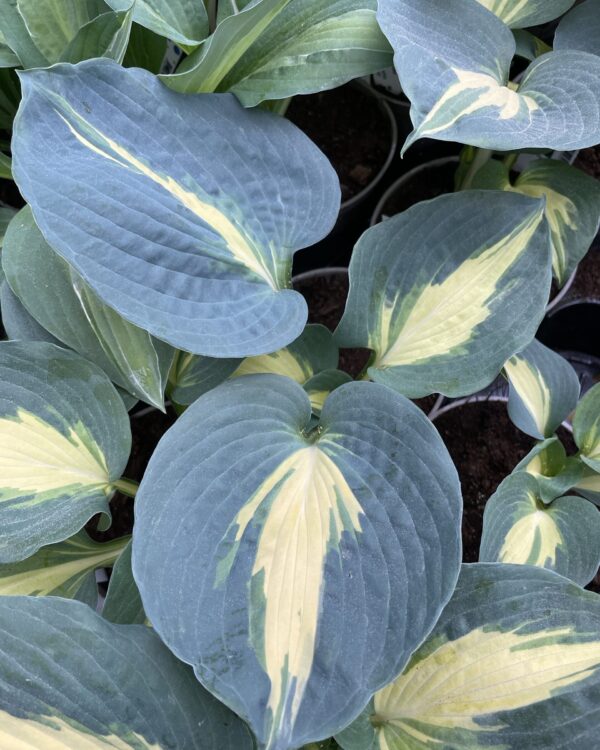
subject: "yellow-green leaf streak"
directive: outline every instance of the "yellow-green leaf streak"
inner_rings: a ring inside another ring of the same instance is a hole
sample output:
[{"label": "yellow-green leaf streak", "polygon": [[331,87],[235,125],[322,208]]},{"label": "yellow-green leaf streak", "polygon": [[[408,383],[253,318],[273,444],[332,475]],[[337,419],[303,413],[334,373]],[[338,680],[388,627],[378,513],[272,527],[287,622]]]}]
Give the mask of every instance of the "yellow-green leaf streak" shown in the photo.
[{"label": "yellow-green leaf streak", "polygon": [[19,407],[15,415],[3,417],[0,421],[0,502],[24,495],[53,492],[72,486],[97,487],[107,487],[109,480],[108,469],[103,454],[83,425],[77,424],[70,428],[68,434],[64,435],[51,425],[32,413]]},{"label": "yellow-green leaf streak", "polygon": [[394,331],[394,320],[399,304],[399,299],[386,300],[382,309],[380,327],[371,346],[378,354],[374,367],[381,368],[412,364],[437,356],[447,354],[469,342],[475,329],[491,315],[490,302],[503,276],[525,251],[544,217],[543,207],[538,212],[531,216],[512,232],[475,257],[471,257],[463,262],[440,283],[432,283],[422,289],[398,333]]},{"label": "yellow-green leaf streak", "polygon": [[240,541],[246,529],[263,504],[269,502],[270,506],[262,528],[252,572],[254,579],[262,585],[264,610],[251,626],[261,631],[251,632],[253,643],[262,645],[265,670],[271,682],[268,704],[272,717],[269,741],[294,724],[312,668],[322,596],[325,559],[329,550],[337,547],[344,531],[351,533],[360,532],[361,507],[336,464],[317,444],[295,451],[267,478],[236,517],[236,542]]},{"label": "yellow-green leaf streak", "polygon": [[519,19],[522,11],[527,9],[529,0],[478,0],[478,2],[504,21],[508,25]]},{"label": "yellow-green leaf streak", "polygon": [[531,415],[540,434],[545,435],[550,416],[551,406],[551,393],[539,370],[531,366],[525,359],[517,355],[509,359],[504,366],[508,378]]},{"label": "yellow-green leaf streak", "polygon": [[231,377],[237,377],[245,375],[268,373],[283,375],[289,377],[296,382],[300,384],[304,383],[314,374],[311,368],[307,366],[303,368],[301,364],[295,356],[286,348],[270,354],[257,356],[244,359]]},{"label": "yellow-green leaf streak", "polygon": [[436,743],[435,739],[425,734],[427,725],[433,728],[489,733],[502,729],[503,723],[481,725],[476,719],[492,717],[498,713],[517,710],[549,699],[558,692],[591,676],[600,663],[600,642],[576,640],[575,635],[568,627],[533,632],[505,631],[479,627],[452,641],[445,641],[422,659],[415,659],[400,677],[375,695],[375,711],[381,734],[385,738],[381,748],[405,747],[394,743],[392,739],[399,729],[408,735]]},{"label": "yellow-green leaf streak", "polygon": [[[247,237],[226,215],[215,206],[201,199],[199,195],[181,185],[171,176],[157,172],[117,142],[85,120],[72,109],[68,108],[74,119],[84,132],[80,132],[66,117],[57,110],[57,114],[66,125],[73,136],[87,149],[121,166],[144,176],[160,186],[178,201],[223,238],[233,258],[260,277],[274,289],[278,288],[277,283],[262,257],[259,250],[255,250]],[[89,139],[94,137],[96,144]]]},{"label": "yellow-green leaf streak", "polygon": [[530,510],[515,522],[507,534],[499,553],[499,561],[506,563],[536,565],[542,567],[548,564],[554,566],[556,562],[556,552],[563,542],[561,533],[548,507],[538,501],[533,494],[528,493],[527,498],[530,505]]},{"label": "yellow-green leaf streak", "polygon": [[161,750],[161,746],[147,741],[137,733],[129,732],[127,736],[121,737],[111,734],[94,734],[82,726],[78,728],[75,724],[57,716],[40,716],[40,721],[30,718],[19,718],[0,710],[0,748],[6,750]]}]

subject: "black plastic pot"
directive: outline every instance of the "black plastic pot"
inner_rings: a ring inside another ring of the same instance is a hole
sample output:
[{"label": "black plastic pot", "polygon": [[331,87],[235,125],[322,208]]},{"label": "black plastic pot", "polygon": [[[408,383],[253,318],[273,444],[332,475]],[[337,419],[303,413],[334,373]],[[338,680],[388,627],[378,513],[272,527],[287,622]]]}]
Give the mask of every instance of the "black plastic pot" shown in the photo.
[{"label": "black plastic pot", "polygon": [[373,179],[359,192],[342,203],[336,224],[330,234],[317,244],[296,253],[294,260],[294,275],[309,270],[348,264],[353,246],[368,224],[368,218],[380,187],[399,151],[398,127],[390,106],[366,84],[356,81],[352,83],[371,98],[374,106],[379,108],[383,114],[389,131],[389,145],[386,160]]},{"label": "black plastic pot", "polygon": [[454,177],[459,161],[457,156],[450,156],[430,161],[414,168],[396,180],[384,193],[376,205],[371,216],[370,226],[377,224],[383,219],[407,209],[413,205],[422,201],[431,199],[454,190]]}]

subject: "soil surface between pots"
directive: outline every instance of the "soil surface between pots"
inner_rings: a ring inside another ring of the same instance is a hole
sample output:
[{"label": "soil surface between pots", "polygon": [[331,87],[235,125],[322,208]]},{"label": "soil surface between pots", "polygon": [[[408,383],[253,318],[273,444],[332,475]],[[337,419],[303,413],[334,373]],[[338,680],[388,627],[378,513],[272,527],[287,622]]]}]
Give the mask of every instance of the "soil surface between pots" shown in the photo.
[{"label": "soil surface between pots", "polygon": [[325,153],[339,177],[343,203],[361,192],[378,174],[386,162],[390,147],[390,125],[376,98],[368,93],[360,86],[349,84],[335,89],[314,94],[294,97],[285,115],[304,132]]}]

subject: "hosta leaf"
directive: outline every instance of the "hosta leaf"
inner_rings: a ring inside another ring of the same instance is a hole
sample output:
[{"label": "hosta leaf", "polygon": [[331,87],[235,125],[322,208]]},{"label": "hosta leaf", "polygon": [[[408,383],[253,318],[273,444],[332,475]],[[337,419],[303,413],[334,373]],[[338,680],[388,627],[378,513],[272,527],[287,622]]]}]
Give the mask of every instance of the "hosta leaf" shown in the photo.
[{"label": "hosta leaf", "polygon": [[479,558],[481,562],[495,562],[534,565],[551,569],[585,587],[594,577],[600,565],[600,512],[588,501],[578,497],[560,497],[547,506],[540,497],[538,484],[532,476],[524,472],[520,472],[507,478],[486,504]]},{"label": "hosta leaf", "polygon": [[564,446],[557,437],[551,437],[537,444],[517,465],[513,471],[515,473],[524,471],[536,478],[541,499],[547,503],[573,489],[587,474],[587,466],[577,457],[567,457]]},{"label": "hosta leaf", "polygon": [[60,56],[61,61],[73,63],[96,57],[105,57],[119,62],[123,61],[128,44],[132,26],[133,5],[129,10],[117,13],[113,12],[104,13],[95,18],[82,27]]},{"label": "hosta leaf", "polygon": [[585,469],[578,478],[573,488],[581,495],[597,505],[600,506],[600,473],[597,472],[585,465]]},{"label": "hosta leaf", "polygon": [[308,395],[313,413],[319,415],[327,398],[332,391],[344,384],[352,381],[352,378],[345,372],[335,369],[327,369],[316,374],[303,384],[304,389]]},{"label": "hosta leaf", "polygon": [[404,145],[404,151],[416,140],[425,137],[459,142],[494,150],[506,151],[527,148],[578,149],[600,142],[600,121],[597,103],[600,98],[600,58],[585,52],[568,50],[551,52],[536,59],[525,72],[518,86],[509,83],[508,78],[516,43],[510,29],[476,0],[447,0],[441,8],[438,0],[379,0],[378,21],[395,50],[394,61],[405,93],[411,102],[411,117],[415,129]]},{"label": "hosta leaf", "polygon": [[560,286],[564,284],[591,246],[600,225],[600,186],[597,180],[587,175],[580,170],[557,160],[542,159],[529,164],[512,186],[507,167],[499,162],[491,160],[476,175],[473,186],[494,189],[514,190],[533,197],[544,197],[546,201],[545,213],[551,232],[553,251],[553,272]]},{"label": "hosta leaf", "polygon": [[16,562],[34,554],[40,547],[64,540],[79,530],[95,513],[108,513],[108,500],[112,483],[120,477],[128,458],[131,441],[129,422],[123,403],[107,377],[95,366],[77,355],[50,344],[37,342],[1,342],[0,351],[0,562]]},{"label": "hosta leaf", "polygon": [[15,215],[16,210],[11,207],[7,206],[0,203],[0,248],[2,248],[6,231],[11,221]]},{"label": "hosta leaf", "polygon": [[44,547],[32,556],[20,562],[0,565],[0,595],[51,595],[74,599],[86,578],[98,568],[112,565],[127,544],[129,537],[124,537],[104,543],[93,542],[85,532],[81,531],[76,535],[62,542]]},{"label": "hosta leaf", "polygon": [[512,28],[521,28],[543,24],[560,16],[572,7],[576,0],[476,0],[482,5],[496,15],[507,25]]},{"label": "hosta leaf", "polygon": [[508,412],[512,421],[519,429],[537,439],[543,440],[550,437],[575,408],[579,397],[580,385],[577,374],[568,361],[534,339],[523,351],[512,356],[503,366],[510,385],[509,391]]},{"label": "hosta leaf", "polygon": [[12,179],[12,175],[11,160],[5,153],[0,152],[0,178],[5,179]]},{"label": "hosta leaf", "polygon": [[376,0],[335,0],[325,3],[320,0],[263,0],[246,5],[220,22],[213,36],[181,64],[176,74],[164,78],[168,85],[179,91],[190,92],[231,91],[247,106],[253,106],[266,99],[283,99],[296,94],[308,93],[334,87],[354,78],[388,67],[391,63],[391,50],[376,21]]},{"label": "hosta leaf", "polygon": [[1,597],[0,605],[0,747],[27,750],[75,748],[79,750],[155,750],[173,748],[180,750],[252,750],[253,744],[248,731],[234,715],[202,689],[190,669],[177,661],[150,628],[142,626],[121,626],[108,623],[84,604],[59,598]]},{"label": "hosta leaf", "polygon": [[467,395],[491,383],[509,357],[531,341],[543,316],[550,285],[550,250],[541,201],[521,196],[491,191],[465,191],[422,203],[368,230],[360,239],[350,263],[350,291],[345,312],[335,335],[341,347],[368,347],[376,353],[367,375],[413,398],[437,392],[452,396]]},{"label": "hosta leaf", "polygon": [[573,423],[573,435],[581,453],[581,459],[594,470],[600,473],[600,382],[587,392],[577,407]]},{"label": "hosta leaf", "polygon": [[337,738],[345,750],[426,750],[430,748],[520,750],[581,750],[595,746],[600,720],[596,707],[600,690],[600,598],[552,572],[531,566],[499,564],[464,565],[457,588],[431,635],[417,651],[403,674],[375,695],[373,708],[362,715],[359,726]]},{"label": "hosta leaf", "polygon": [[0,0],[0,17],[3,21],[1,30],[5,42],[8,46],[17,56],[24,67],[42,67],[47,66],[49,62],[40,51],[32,39],[18,7],[18,0]]},{"label": "hosta leaf", "polygon": [[137,496],[132,566],[150,622],[176,655],[193,665],[200,681],[250,723],[262,748],[291,750],[341,729],[362,709],[372,692],[397,674],[416,645],[429,630],[454,587],[459,558],[460,493],[456,473],[439,435],[418,408],[387,388],[371,383],[350,383],[334,391],[326,401],[318,428],[306,435],[312,415],[308,397],[299,385],[282,376],[258,375],[234,379],[196,400],[162,440],[151,460]]},{"label": "hosta leaf", "polygon": [[61,342],[44,329],[28,312],[19,299],[12,291],[5,279],[0,285],[0,303],[2,315],[2,323],[9,339],[23,341],[40,341],[63,346]]},{"label": "hosta leaf", "polygon": [[553,49],[543,41],[529,32],[523,29],[516,29],[512,31],[516,44],[516,55],[525,59],[532,61],[543,54],[549,52]]},{"label": "hosta leaf", "polygon": [[65,344],[102,368],[113,381],[139,398],[162,409],[164,402],[163,394],[173,355],[171,347],[152,337],[145,331],[124,320],[119,314],[104,304],[83,280],[46,242],[36,225],[29,207],[25,207],[9,226],[2,258],[2,265],[8,282],[27,310],[42,327]]},{"label": "hosta leaf", "polygon": [[[135,22],[157,34],[184,46],[193,47],[199,44],[208,34],[208,18],[203,0],[136,0],[133,17]],[[132,0],[106,0],[107,4],[115,10],[124,10],[130,7]]]},{"label": "hosta leaf", "polygon": [[[21,91],[17,73],[12,69],[0,68],[0,128],[6,130],[11,130],[13,123],[21,97]],[[3,0],[0,0],[0,9],[2,9],[2,4]]]},{"label": "hosta leaf", "polygon": [[[304,298],[289,288],[293,252],[325,236],[336,220],[340,203],[339,181],[328,161],[301,131],[283,118],[260,111],[245,111],[231,95],[186,96],[170,91],[145,70],[123,68],[105,59],[22,73],[23,102],[13,136],[13,172],[18,185],[32,207],[37,224],[52,247],[71,264],[104,302],[130,321],[180,349],[209,356],[242,357],[273,351],[293,341],[303,330],[307,315]],[[82,219],[73,223],[74,212]]]},{"label": "hosta leaf", "polygon": [[600,0],[587,0],[573,9],[561,20],[556,31],[554,42],[555,49],[560,50],[566,49],[579,50],[600,56]]},{"label": "hosta leaf", "polygon": [[156,74],[159,72],[167,50],[167,40],[164,38],[133,22],[129,42],[123,64],[127,67],[140,67]]},{"label": "hosta leaf", "polygon": [[199,397],[219,385],[232,375],[242,360],[238,358],[234,359],[220,359],[195,355],[184,352],[178,352],[169,376],[169,396],[176,404],[187,405],[192,403]]},{"label": "hosta leaf", "polygon": [[20,66],[20,61],[16,54],[6,45],[0,42],[0,68],[12,68]]},{"label": "hosta leaf", "polygon": [[144,624],[146,619],[139,591],[133,577],[131,562],[132,545],[130,541],[118,558],[113,568],[102,613],[103,617],[112,622],[122,624]]}]

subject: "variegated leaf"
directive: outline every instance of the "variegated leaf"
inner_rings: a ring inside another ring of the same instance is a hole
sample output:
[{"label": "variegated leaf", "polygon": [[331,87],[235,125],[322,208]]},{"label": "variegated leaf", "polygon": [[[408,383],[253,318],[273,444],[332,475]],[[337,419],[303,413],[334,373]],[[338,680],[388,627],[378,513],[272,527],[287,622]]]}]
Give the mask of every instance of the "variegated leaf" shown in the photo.
[{"label": "variegated leaf", "polygon": [[61,61],[73,63],[97,57],[102,57],[114,60],[120,63],[123,62],[128,45],[132,27],[133,7],[130,0],[127,10],[120,12],[109,12],[103,13],[87,23],[81,28],[60,56]]},{"label": "variegated leaf", "polygon": [[32,556],[20,562],[0,565],[0,595],[15,595],[58,596],[66,598],[75,598],[88,577],[98,568],[111,566],[119,556],[131,537],[124,537],[104,543],[93,542],[86,532],[82,531],[63,542],[43,547]]},{"label": "variegated leaf", "polygon": [[587,0],[579,4],[562,19],[557,28],[554,41],[554,49],[559,50],[579,50],[600,56],[600,0]]},{"label": "variegated leaf", "polygon": [[573,434],[576,442],[581,452],[581,459],[596,472],[600,472],[600,382],[587,392],[577,407],[573,423]]},{"label": "variegated leaf", "polygon": [[557,18],[571,8],[576,0],[476,0],[482,5],[493,13],[511,28],[521,28],[539,25]]},{"label": "variegated leaf", "polygon": [[500,162],[491,160],[477,173],[472,187],[514,190],[533,197],[544,197],[546,201],[545,213],[550,229],[553,248],[553,271],[560,287],[566,282],[589,249],[600,227],[600,183],[577,168],[556,160],[542,159],[529,164],[512,186],[510,181],[508,168]]},{"label": "variegated leaf", "polygon": [[404,91],[411,102],[411,116],[415,129],[404,145],[404,151],[415,141],[424,137],[455,141],[489,149],[505,151],[527,148],[547,148],[567,150],[594,145],[600,141],[600,121],[597,104],[600,99],[600,58],[582,51],[562,50],[538,57],[527,69],[518,85],[509,82],[510,65],[516,50],[515,40],[509,28],[476,0],[446,0],[441,7],[438,0],[379,0],[378,21],[395,50],[394,61]]},{"label": "variegated leaf", "polygon": [[594,748],[600,727],[600,714],[595,710],[600,692],[600,596],[584,590],[553,572],[528,565],[482,564],[464,565],[455,594],[431,634],[414,655],[402,675],[378,692],[357,723],[337,738],[344,750],[478,750],[489,747],[504,750],[581,750]]},{"label": "variegated leaf", "polygon": [[334,369],[326,369],[312,376],[309,380],[304,383],[303,387],[309,398],[312,410],[315,415],[320,415],[326,400],[331,392],[345,383],[352,382],[352,378],[346,373],[340,370]]},{"label": "variegated leaf", "polygon": [[508,477],[488,501],[485,508],[479,558],[480,562],[495,562],[534,565],[550,569],[584,586],[594,578],[600,565],[600,513],[594,505],[581,497],[561,497],[546,505],[540,495],[538,484],[533,476],[525,472],[520,472]]},{"label": "variegated leaf", "polygon": [[[192,48],[198,45],[208,34],[208,18],[205,5],[203,0],[136,0],[133,10],[133,19],[138,24],[161,36],[165,37],[186,48]],[[120,11],[127,9],[131,6],[131,0],[105,0],[107,4],[115,10]]]},{"label": "variegated leaf", "polygon": [[321,0],[260,0],[260,2],[246,3],[235,12],[223,17],[212,36],[180,65],[176,74],[162,77],[171,88],[184,92],[232,91],[245,106],[253,106],[267,99],[283,99],[293,95],[313,92],[334,87],[354,78],[391,66],[392,51],[376,20],[376,0],[332,0],[326,3]]},{"label": "variegated leaf", "polygon": [[335,390],[325,402],[319,424],[311,429],[311,406],[307,394],[288,377],[256,375],[231,380],[198,399],[166,434],[153,455],[137,496],[133,549],[133,568],[147,615],[161,637],[180,658],[193,665],[201,682],[251,724],[261,748],[291,750],[340,730],[362,709],[372,692],[393,678],[431,627],[454,588],[459,560],[460,493],[456,472],[437,432],[418,407],[388,389],[373,383],[350,383]]},{"label": "variegated leaf", "polygon": [[574,456],[568,457],[564,446],[557,437],[551,437],[537,444],[522,460],[514,469],[512,473],[526,472],[536,478],[539,489],[540,496],[544,502],[548,503],[575,488],[578,483],[587,475],[587,467],[579,458]]},{"label": "variegated leaf", "polygon": [[234,359],[228,358],[220,359],[190,354],[186,352],[178,352],[173,363],[169,377],[168,395],[175,403],[186,406],[192,403],[199,397],[219,385],[232,375],[243,360],[239,358]]},{"label": "variegated leaf", "polygon": [[512,356],[504,365],[504,372],[509,381],[509,391],[508,412],[512,421],[519,429],[537,439],[542,440],[549,438],[577,406],[580,390],[578,375],[568,361],[534,339],[524,350]]},{"label": "variegated leaf", "polygon": [[508,193],[484,191],[463,191],[420,204],[368,230],[360,239],[350,262],[350,290],[345,312],[335,335],[340,347],[367,347],[375,353],[367,375],[413,398],[436,392],[457,396],[475,392],[492,382],[507,359],[531,341],[542,318],[550,287],[550,250],[541,201]]},{"label": "variegated leaf", "polygon": [[254,741],[240,720],[203,690],[191,671],[174,657],[151,629],[143,626],[121,626],[108,623],[84,604],[55,597],[0,597],[0,747],[9,750],[163,750],[252,750]]},{"label": "variegated leaf", "polygon": [[119,479],[128,459],[131,441],[128,416],[122,401],[111,383],[101,370],[77,355],[48,343],[30,342],[1,342],[0,348],[0,562],[7,563],[25,559],[44,546],[67,539],[79,530],[96,513],[108,513],[108,502],[114,482]]},{"label": "variegated leaf", "polygon": [[29,313],[49,333],[64,344],[99,366],[114,382],[140,399],[164,410],[164,391],[174,352],[167,344],[150,336],[147,332],[131,324],[102,302],[89,286],[47,243],[35,223],[31,210],[27,205],[14,219],[8,229],[2,257],[2,266],[9,284]]},{"label": "variegated leaf", "polygon": [[130,541],[116,560],[112,571],[102,612],[102,616],[113,623],[122,624],[142,624],[146,622],[146,617],[138,588],[133,577],[131,564],[132,546]]},{"label": "variegated leaf", "polygon": [[[50,245],[69,262],[100,297],[126,319],[180,349],[209,356],[242,357],[272,352],[294,340],[303,330],[307,315],[305,299],[289,287],[293,252],[326,236],[336,219],[341,199],[337,176],[323,155],[302,132],[283,118],[260,111],[243,109],[231,95],[186,96],[170,91],[145,70],[123,68],[105,59],[22,73],[23,99],[13,138],[13,171],[18,185],[32,207],[35,220]],[[82,220],[72,222],[74,211]]]},{"label": "variegated leaf", "polygon": [[581,495],[597,505],[600,506],[600,473],[597,472],[585,465],[585,469],[577,479],[574,485],[574,489]]}]

